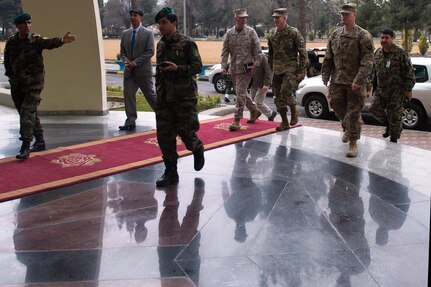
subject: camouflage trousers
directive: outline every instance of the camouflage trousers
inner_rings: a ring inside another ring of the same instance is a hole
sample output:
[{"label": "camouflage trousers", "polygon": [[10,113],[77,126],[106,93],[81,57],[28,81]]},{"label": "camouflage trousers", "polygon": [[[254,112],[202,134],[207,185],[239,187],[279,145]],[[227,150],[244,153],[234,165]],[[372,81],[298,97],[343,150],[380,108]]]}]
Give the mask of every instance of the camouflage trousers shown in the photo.
[{"label": "camouflage trousers", "polygon": [[40,120],[37,114],[37,109],[41,101],[41,89],[23,89],[11,86],[11,91],[12,99],[20,117],[20,132],[21,140],[31,142],[34,136],[43,138],[43,130],[41,125]]},{"label": "camouflage trousers", "polygon": [[381,122],[387,126],[390,132],[391,138],[399,139],[402,131],[402,122],[403,108],[404,94],[406,93],[400,90],[395,90],[387,91],[383,92],[381,89],[377,89],[374,94],[372,103],[370,109],[371,112],[376,119]]},{"label": "camouflage trousers", "polygon": [[194,151],[202,147],[202,143],[196,134],[200,127],[198,118],[197,99],[182,99],[181,101],[173,102],[160,101],[157,103],[156,114],[157,138],[160,149],[164,158],[168,161],[176,161],[178,157],[177,150],[177,142],[176,138],[178,134],[188,150]]},{"label": "camouflage trousers", "polygon": [[357,90],[352,90],[350,85],[345,85],[341,84],[331,83],[329,87],[330,99],[330,106],[334,111],[338,119],[341,121],[343,129],[347,132],[348,140],[357,140],[360,138],[361,130],[361,112],[363,108],[365,103],[366,91],[366,87],[364,86]]},{"label": "camouflage trousers", "polygon": [[293,106],[297,104],[295,94],[298,85],[296,77],[293,73],[286,73],[277,75],[274,73],[272,87],[274,95],[274,102],[278,111],[287,108],[287,106]]},{"label": "camouflage trousers", "polygon": [[251,73],[242,73],[238,74],[232,75],[232,79],[234,87],[236,94],[236,104],[235,111],[234,115],[235,119],[240,120],[243,116],[244,106],[246,106],[250,112],[257,109],[256,105],[251,98],[249,92],[247,90],[251,81]]}]

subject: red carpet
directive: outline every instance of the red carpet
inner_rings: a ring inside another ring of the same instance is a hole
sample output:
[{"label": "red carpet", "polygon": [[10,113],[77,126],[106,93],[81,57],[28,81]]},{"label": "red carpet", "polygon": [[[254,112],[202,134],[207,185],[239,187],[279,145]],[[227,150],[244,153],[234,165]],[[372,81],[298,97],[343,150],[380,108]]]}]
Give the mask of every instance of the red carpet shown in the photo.
[{"label": "red carpet", "polygon": [[[1,171],[0,178],[0,202],[42,191],[89,180],[157,163],[162,161],[161,153],[157,144],[155,130],[137,133],[66,147],[62,147],[37,153],[33,153],[27,161],[19,161],[11,157],[0,160]],[[207,150],[256,137],[261,136],[275,132],[275,128],[279,123],[259,120],[254,124],[246,124],[247,119],[243,119],[241,130],[234,132],[228,131],[228,127],[232,122],[233,118],[219,118],[201,122],[201,126],[198,135]],[[177,149],[180,156],[191,154],[179,140]]]}]

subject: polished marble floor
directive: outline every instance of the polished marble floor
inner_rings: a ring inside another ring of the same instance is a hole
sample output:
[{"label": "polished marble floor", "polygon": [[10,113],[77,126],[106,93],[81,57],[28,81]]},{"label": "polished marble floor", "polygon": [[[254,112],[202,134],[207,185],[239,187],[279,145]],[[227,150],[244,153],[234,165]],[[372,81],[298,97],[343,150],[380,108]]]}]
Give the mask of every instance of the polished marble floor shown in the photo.
[{"label": "polished marble floor", "polygon": [[[166,287],[205,286],[323,286],[384,286],[393,287],[428,286],[429,251],[431,155],[430,151],[363,136],[359,144],[359,156],[351,160],[344,156],[347,146],[342,143],[339,132],[305,126],[212,150],[206,152],[206,165],[201,172],[194,172],[192,156],[181,158],[179,162],[180,184],[176,187],[161,189],[155,187],[155,180],[163,173],[164,165],[158,164],[5,202],[0,203],[0,286],[100,286],[107,287],[162,286]],[[124,120],[123,112],[111,112],[107,117],[42,117],[48,148],[69,145],[124,134],[116,129]],[[19,146],[17,117],[12,110],[0,109],[0,157],[14,156]],[[156,127],[151,113],[140,113],[137,131],[143,131]]]}]

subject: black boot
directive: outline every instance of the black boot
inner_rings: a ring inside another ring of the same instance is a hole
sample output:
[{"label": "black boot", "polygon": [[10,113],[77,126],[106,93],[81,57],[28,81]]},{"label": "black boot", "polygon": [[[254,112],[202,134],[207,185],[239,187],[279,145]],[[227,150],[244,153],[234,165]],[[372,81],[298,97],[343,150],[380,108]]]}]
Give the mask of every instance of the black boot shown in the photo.
[{"label": "black boot", "polygon": [[169,161],[164,158],[165,167],[165,171],[163,175],[156,181],[156,185],[157,187],[161,187],[170,185],[174,185],[178,184],[179,180],[179,177],[177,171],[177,162],[176,160],[172,161]]},{"label": "black boot", "polygon": [[30,154],[30,142],[28,141],[23,141],[21,148],[19,152],[16,156],[17,159],[24,160],[28,159]]},{"label": "black boot", "polygon": [[197,150],[193,152],[194,158],[194,169],[197,171],[201,170],[203,167],[205,163],[204,152],[204,148],[203,146],[197,149]]},{"label": "black boot", "polygon": [[46,146],[43,137],[37,136],[36,135],[36,140],[31,147],[30,152],[37,152],[46,150]]},{"label": "black boot", "polygon": [[390,136],[390,132],[388,127],[387,126],[382,134],[383,138],[386,138]]}]

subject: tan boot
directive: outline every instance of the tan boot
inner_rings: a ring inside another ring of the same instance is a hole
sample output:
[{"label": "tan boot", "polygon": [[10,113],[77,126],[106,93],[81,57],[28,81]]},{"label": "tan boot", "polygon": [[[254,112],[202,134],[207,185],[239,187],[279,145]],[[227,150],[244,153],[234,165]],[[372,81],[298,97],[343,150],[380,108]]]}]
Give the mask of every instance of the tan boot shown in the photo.
[{"label": "tan boot", "polygon": [[282,122],[276,127],[276,131],[281,131],[286,130],[290,128],[289,123],[287,116],[287,108],[277,111],[279,112],[282,119]]},{"label": "tan boot", "polygon": [[292,105],[290,106],[291,114],[291,118],[290,125],[293,126],[297,124],[298,122],[298,111],[296,105]]},{"label": "tan boot", "polygon": [[349,141],[349,137],[347,131],[345,132],[344,133],[342,137],[342,142],[344,143],[348,143]]},{"label": "tan boot", "polygon": [[255,109],[256,110],[251,111],[250,119],[246,122],[249,123],[255,123],[255,122],[262,114],[259,110]]},{"label": "tan boot", "polygon": [[358,154],[357,140],[350,140],[349,144],[349,148],[346,154],[347,157],[356,157]]},{"label": "tan boot", "polygon": [[240,125],[240,120],[238,119],[234,119],[234,122],[229,126],[229,130],[232,131],[237,131],[239,130],[241,126]]}]

